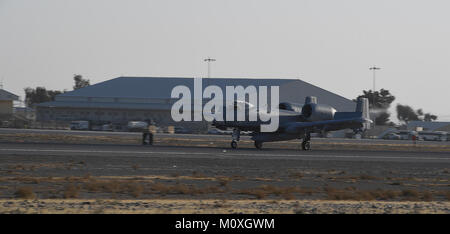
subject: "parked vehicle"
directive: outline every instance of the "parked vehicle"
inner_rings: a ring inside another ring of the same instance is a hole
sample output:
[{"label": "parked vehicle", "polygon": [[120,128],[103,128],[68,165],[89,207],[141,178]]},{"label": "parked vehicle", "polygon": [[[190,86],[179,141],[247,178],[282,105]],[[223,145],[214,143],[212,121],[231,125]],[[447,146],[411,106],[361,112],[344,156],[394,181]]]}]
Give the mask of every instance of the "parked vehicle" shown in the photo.
[{"label": "parked vehicle", "polygon": [[142,131],[148,128],[148,124],[146,122],[140,121],[130,121],[127,126],[128,130],[129,131],[134,132],[138,131]]},{"label": "parked vehicle", "polygon": [[414,135],[416,138],[418,140],[421,140],[420,139],[417,132],[416,131],[406,130],[399,130],[391,129],[393,130],[389,130],[380,135],[379,138],[390,140],[412,140]]},{"label": "parked vehicle", "polygon": [[[412,140],[414,135],[415,136],[418,137],[418,133],[415,131],[403,130],[401,130],[395,133],[398,134],[401,138],[401,140]],[[420,138],[416,138],[419,140],[420,140]]]},{"label": "parked vehicle", "polygon": [[7,128],[12,126],[11,122],[9,121],[1,121],[0,123],[0,127]]},{"label": "parked vehicle", "polygon": [[175,127],[174,129],[174,133],[183,134],[187,134],[191,133],[191,131],[183,127]]},{"label": "parked vehicle", "polygon": [[422,131],[417,134],[419,134],[419,138],[425,141],[447,141],[448,138],[447,133],[448,132],[438,131]]},{"label": "parked vehicle", "polygon": [[394,140],[400,140],[402,139],[400,135],[396,133],[392,132],[387,134],[383,137],[383,139]]},{"label": "parked vehicle", "polygon": [[208,134],[220,135],[221,134],[221,130],[217,129],[213,128],[215,129],[212,129],[208,130]]},{"label": "parked vehicle", "polygon": [[[208,129],[208,134],[221,135],[227,135],[232,133],[229,131],[220,130],[220,129],[213,128],[209,130]],[[242,132],[241,133],[242,135]]]},{"label": "parked vehicle", "polygon": [[89,130],[90,128],[89,121],[72,121],[70,124],[70,129],[73,130]]},{"label": "parked vehicle", "polygon": [[106,124],[102,125],[102,131],[113,131],[113,129],[112,124]]}]

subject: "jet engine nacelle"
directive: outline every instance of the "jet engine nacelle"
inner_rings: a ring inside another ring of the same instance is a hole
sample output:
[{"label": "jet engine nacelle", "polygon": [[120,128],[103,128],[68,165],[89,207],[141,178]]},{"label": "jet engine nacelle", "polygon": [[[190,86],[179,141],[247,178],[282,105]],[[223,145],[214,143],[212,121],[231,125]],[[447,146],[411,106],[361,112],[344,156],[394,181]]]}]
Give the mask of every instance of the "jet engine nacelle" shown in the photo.
[{"label": "jet engine nacelle", "polygon": [[304,105],[302,109],[302,114],[305,119],[309,121],[317,121],[330,120],[334,119],[334,116],[336,111],[337,110],[332,107],[327,105],[321,104],[310,103],[305,105]]}]

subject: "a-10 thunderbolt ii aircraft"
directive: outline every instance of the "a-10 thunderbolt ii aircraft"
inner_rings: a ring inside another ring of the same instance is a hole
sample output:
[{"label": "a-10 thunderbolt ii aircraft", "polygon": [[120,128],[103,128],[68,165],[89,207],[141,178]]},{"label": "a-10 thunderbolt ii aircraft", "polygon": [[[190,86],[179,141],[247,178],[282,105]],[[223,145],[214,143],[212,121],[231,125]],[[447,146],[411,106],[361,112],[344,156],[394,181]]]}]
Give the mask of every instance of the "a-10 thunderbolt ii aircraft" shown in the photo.
[{"label": "a-10 thunderbolt ii aircraft", "polygon": [[[301,108],[290,103],[285,102],[279,104],[279,126],[276,132],[260,132],[261,121],[217,121],[213,119],[213,126],[219,129],[224,130],[231,128],[233,129],[231,147],[236,148],[239,140],[241,131],[251,131],[252,140],[254,140],[254,144],[257,149],[261,149],[263,142],[285,141],[295,139],[302,139],[302,150],[311,150],[310,140],[311,138],[311,133],[321,133],[345,129],[351,129],[356,133],[360,133],[366,129],[370,128],[371,121],[369,117],[369,104],[367,98],[359,98],[357,104],[355,112],[338,112],[331,106],[317,103],[317,98],[312,96],[305,97],[305,103]],[[250,111],[258,111],[252,104],[245,102],[246,114],[246,120]],[[224,113],[220,113],[225,115],[227,108],[234,108],[236,115],[236,109],[240,106],[235,102],[233,107],[224,107]]]}]

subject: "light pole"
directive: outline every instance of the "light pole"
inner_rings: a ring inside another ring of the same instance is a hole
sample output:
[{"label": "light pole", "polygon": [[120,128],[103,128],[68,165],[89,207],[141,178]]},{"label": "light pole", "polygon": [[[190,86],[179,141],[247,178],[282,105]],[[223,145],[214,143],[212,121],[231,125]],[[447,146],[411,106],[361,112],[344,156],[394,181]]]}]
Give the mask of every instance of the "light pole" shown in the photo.
[{"label": "light pole", "polygon": [[203,60],[208,63],[208,78],[210,78],[211,72],[211,70],[210,63],[215,61],[217,60],[209,57],[206,59]]},{"label": "light pole", "polygon": [[[375,100],[376,102],[375,94],[376,82],[375,84],[376,80],[376,72],[377,70],[381,70],[381,68],[379,67],[373,66],[368,69],[373,71],[373,95],[372,93],[373,97],[372,104],[372,108],[376,107],[375,106]],[[374,126],[375,128],[376,117],[375,113],[374,115],[373,127]]]},{"label": "light pole", "polygon": [[376,88],[375,84],[376,80],[376,70],[381,70],[381,68],[379,67],[374,66],[369,68],[369,69],[373,71],[373,92],[375,92],[375,88]]}]

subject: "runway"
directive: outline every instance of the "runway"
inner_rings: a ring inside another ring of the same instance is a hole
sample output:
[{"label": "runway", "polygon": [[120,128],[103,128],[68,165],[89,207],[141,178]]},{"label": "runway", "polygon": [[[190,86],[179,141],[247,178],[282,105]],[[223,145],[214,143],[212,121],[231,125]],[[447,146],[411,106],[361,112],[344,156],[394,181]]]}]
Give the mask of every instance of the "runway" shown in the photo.
[{"label": "runway", "polygon": [[[214,175],[220,172],[224,175],[260,176],[265,177],[273,173],[279,173],[291,170],[316,170],[320,171],[341,170],[347,173],[365,173],[380,177],[385,172],[391,170],[400,171],[405,170],[404,174],[415,175],[423,175],[435,170],[450,168],[450,154],[445,152],[422,152],[339,150],[317,150],[307,151],[283,149],[267,149],[259,150],[250,148],[238,149],[232,149],[217,147],[148,146],[118,145],[28,143],[0,143],[0,151],[1,165],[14,164],[47,163],[61,163],[73,161],[83,162],[88,166],[82,170],[70,171],[55,171],[63,175],[72,174],[81,175],[88,172],[94,175],[114,175],[119,176],[133,174],[147,174],[158,175],[171,173],[190,174],[195,171],[210,175]],[[132,165],[139,165],[140,170],[136,171],[132,169]],[[46,175],[51,172],[44,170],[40,172]]]},{"label": "runway", "polygon": [[247,148],[243,149],[232,149],[217,147],[209,147],[155,146],[112,145],[59,144],[39,143],[0,143],[0,155],[4,155],[41,156],[64,156],[95,157],[108,158],[112,157],[137,158],[173,158],[196,159],[200,158],[207,159],[232,159],[236,160],[247,159],[263,159],[272,160],[276,159],[291,160],[316,160],[339,161],[375,161],[386,162],[391,161],[417,163],[429,162],[440,163],[450,163],[450,154],[445,152],[426,152],[377,151],[323,150],[303,151],[299,150],[269,149],[260,150]]},{"label": "runway", "polygon": [[[39,198],[60,198],[65,196],[67,187],[74,185],[78,188],[77,198],[95,199],[100,198],[115,198],[126,199],[135,198],[137,194],[126,187],[131,185],[143,186],[138,198],[148,199],[159,198],[188,199],[247,199],[262,196],[255,191],[270,199],[285,197],[301,199],[336,199],[334,193],[344,194],[351,199],[369,199],[357,197],[367,193],[392,194],[379,199],[428,199],[426,193],[431,193],[432,200],[447,201],[450,196],[448,192],[450,164],[450,153],[446,151],[428,151],[416,150],[388,150],[372,149],[368,147],[351,150],[352,144],[335,149],[316,149],[309,151],[302,151],[295,147],[281,148],[277,145],[268,145],[260,151],[248,144],[236,149],[227,148],[228,143],[220,143],[222,138],[202,139],[200,145],[197,140],[191,141],[194,135],[189,139],[182,138],[187,145],[169,145],[165,141],[174,141],[180,136],[171,136],[152,146],[144,146],[136,144],[112,143],[95,143],[15,142],[0,142],[0,198],[9,199],[14,198],[15,189],[22,186],[31,186]],[[413,198],[402,197],[403,191],[410,191],[418,196]],[[214,144],[207,143],[214,140]]]}]

